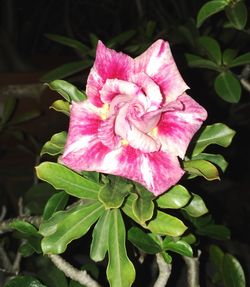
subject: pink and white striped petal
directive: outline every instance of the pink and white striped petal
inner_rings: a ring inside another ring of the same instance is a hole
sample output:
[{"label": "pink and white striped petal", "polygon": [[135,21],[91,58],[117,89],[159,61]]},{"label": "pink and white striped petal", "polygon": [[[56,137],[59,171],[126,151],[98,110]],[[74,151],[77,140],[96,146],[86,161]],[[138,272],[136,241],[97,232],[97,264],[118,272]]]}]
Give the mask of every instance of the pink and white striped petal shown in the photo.
[{"label": "pink and white striped petal", "polygon": [[183,108],[171,109],[163,113],[157,127],[157,135],[162,145],[162,150],[176,156],[178,156],[183,159],[190,141],[194,135],[200,127],[207,116],[206,110],[195,101],[191,97],[184,93],[175,101],[182,104]]},{"label": "pink and white striped petal", "polygon": [[150,77],[151,77],[156,84],[160,87],[162,93],[165,97],[165,102],[168,103],[175,100],[176,98],[189,88],[184,81],[182,77],[179,72],[174,60],[168,43],[162,40],[158,40],[153,44],[142,54],[135,59],[135,74],[140,73],[143,71]]},{"label": "pink and white striped petal", "polygon": [[91,103],[99,107],[102,106],[103,103],[100,97],[100,91],[105,83],[107,79],[115,79],[128,80],[130,74],[133,73],[134,67],[134,60],[127,55],[120,52],[119,53],[114,50],[107,48],[100,40],[97,45],[96,56],[95,61],[87,80],[86,92]]}]

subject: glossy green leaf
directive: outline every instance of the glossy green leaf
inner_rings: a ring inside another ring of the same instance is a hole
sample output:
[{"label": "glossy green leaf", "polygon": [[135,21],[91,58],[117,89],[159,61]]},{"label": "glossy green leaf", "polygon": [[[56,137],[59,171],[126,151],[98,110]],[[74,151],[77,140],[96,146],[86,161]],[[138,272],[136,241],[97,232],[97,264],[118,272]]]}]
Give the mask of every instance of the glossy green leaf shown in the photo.
[{"label": "glossy green leaf", "polygon": [[90,204],[82,205],[78,206],[66,211],[60,211],[54,214],[48,221],[44,221],[40,226],[40,230],[39,231],[44,237],[42,241],[42,249],[45,254],[58,254],[63,253],[66,249],[68,244],[72,241],[81,237],[87,233],[89,229],[97,220],[101,216],[103,212],[104,208],[99,202],[89,203]]},{"label": "glossy green leaf", "polygon": [[246,287],[246,283],[245,276],[242,266],[236,258],[230,254],[226,253],[223,259],[222,266],[222,271],[223,281],[226,287]]},{"label": "glossy green leaf", "polygon": [[55,34],[45,34],[45,36],[49,39],[61,44],[75,49],[78,50],[84,54],[87,54],[90,49],[90,48],[85,45],[79,41],[75,39],[70,38],[63,36]]},{"label": "glossy green leaf", "polygon": [[172,262],[172,257],[165,251],[163,251],[160,253],[164,260],[167,264],[171,264]]},{"label": "glossy green leaf", "polygon": [[137,194],[133,193],[130,194],[130,195],[126,197],[123,203],[122,208],[123,212],[134,221],[141,225],[145,227],[145,223],[144,222],[140,222],[136,215],[134,213],[133,207],[132,207],[134,202],[137,200],[138,196]]},{"label": "glossy green leaf", "polygon": [[247,22],[248,12],[246,5],[244,1],[239,1],[231,5],[230,5],[225,9],[226,15],[228,19],[235,29],[241,30],[245,27]]},{"label": "glossy green leaf", "polygon": [[218,71],[220,71],[220,67],[212,61],[207,59],[205,59],[199,56],[187,53],[185,55],[188,65],[192,68],[203,68]]},{"label": "glossy green leaf", "polygon": [[233,49],[226,49],[223,53],[222,59],[223,57],[223,63],[224,65],[228,65],[230,68],[231,64],[231,63],[236,56],[238,52],[237,50]]},{"label": "glossy green leaf", "polygon": [[157,211],[155,217],[148,223],[147,227],[151,232],[162,235],[167,235],[175,237],[183,234],[187,228],[181,220],[173,216],[163,212],[159,211]]},{"label": "glossy green leaf", "polygon": [[60,164],[52,162],[44,162],[36,167],[36,171],[38,178],[49,183],[54,186],[55,189],[63,190],[69,194],[76,197],[80,198],[93,199],[98,199],[98,193],[100,185],[88,180],[75,172]]},{"label": "glossy green leaf", "polygon": [[55,110],[56,111],[61,112],[66,115],[69,116],[70,114],[70,106],[69,102],[61,100],[58,100],[56,101],[49,107]]},{"label": "glossy green leaf", "polygon": [[207,236],[214,239],[221,240],[226,240],[230,239],[231,233],[230,235],[230,231],[226,226],[214,224],[209,224],[198,228],[197,231],[198,234],[205,236]]},{"label": "glossy green leaf", "polygon": [[64,131],[62,131],[62,132],[54,134],[49,141],[46,142],[42,148],[41,152],[40,154],[42,155],[48,153],[46,154],[55,155],[60,154],[63,152],[67,137],[67,133]]},{"label": "glossy green leaf", "polygon": [[1,120],[1,124],[4,124],[8,122],[13,114],[16,106],[17,100],[15,98],[11,97],[7,97],[4,102],[3,107],[2,115]]},{"label": "glossy green leaf", "polygon": [[109,256],[109,260],[107,270],[107,276],[109,283],[111,287],[131,287],[135,279],[135,271],[134,267],[132,263],[129,259],[127,255],[125,243],[126,238],[124,237],[126,236],[124,223],[119,209],[114,209],[109,212],[111,212],[111,216],[109,232],[108,251]]},{"label": "glossy green leaf", "polygon": [[199,28],[206,19],[219,12],[223,10],[228,5],[228,1],[224,0],[214,0],[212,1],[206,2],[201,8],[198,13],[197,18],[197,27]]},{"label": "glossy green leaf", "polygon": [[212,125],[208,125],[202,132],[199,136],[195,143],[194,150],[193,148],[192,156],[198,155],[200,153],[208,146],[211,144],[216,144],[225,147],[229,146],[235,134],[235,131],[231,129],[227,126],[221,123],[217,123]]},{"label": "glossy green leaf", "polygon": [[223,261],[224,253],[218,246],[214,245],[210,245],[209,250],[209,256],[213,264],[216,268],[217,270],[221,270],[222,263]]},{"label": "glossy green leaf", "polygon": [[154,204],[152,200],[152,198],[144,198],[139,196],[133,201],[132,208],[134,214],[138,219],[140,222],[144,223],[144,222],[149,220],[152,218],[154,210]]},{"label": "glossy green leaf", "polygon": [[48,201],[45,207],[43,215],[43,220],[47,220],[56,212],[64,209],[68,201],[69,197],[64,191],[62,191],[53,195]]},{"label": "glossy green leaf", "polygon": [[36,236],[40,237],[36,228],[31,224],[27,222],[20,220],[15,220],[9,224],[10,227],[22,233],[33,236],[37,237]]},{"label": "glossy green leaf", "polygon": [[106,184],[100,188],[99,196],[98,197],[100,201],[104,204],[105,208],[119,208],[122,204],[124,200],[124,199],[132,188],[132,184],[129,184],[127,181],[120,177],[116,176],[112,176],[110,175]]},{"label": "glossy green leaf", "polygon": [[185,210],[190,216],[195,217],[199,217],[209,212],[203,200],[199,195],[192,193],[193,197],[189,204],[185,207],[182,209]]},{"label": "glossy green leaf", "polygon": [[199,45],[204,53],[208,58],[214,62],[219,65],[221,64],[221,57],[222,59],[221,50],[219,44],[216,40],[211,37],[205,36],[201,36],[197,41],[198,45]]},{"label": "glossy green leaf", "polygon": [[3,287],[47,287],[44,285],[39,281],[35,278],[31,276],[19,276],[12,278],[5,283]]},{"label": "glossy green leaf", "polygon": [[241,97],[241,85],[239,80],[230,72],[223,72],[217,76],[214,83],[214,87],[217,94],[224,100],[230,103],[238,103]]},{"label": "glossy green leaf", "polygon": [[196,156],[192,157],[192,160],[204,160],[212,162],[212,163],[217,165],[224,173],[228,165],[228,163],[224,158],[222,155],[218,154],[211,154],[205,153],[201,153]]},{"label": "glossy green leaf", "polygon": [[172,188],[162,195],[158,197],[156,201],[159,207],[164,208],[178,209],[186,205],[189,201],[191,197],[190,193],[188,191],[185,187],[180,185],[177,185],[173,187]]},{"label": "glossy green leaf", "polygon": [[22,256],[23,257],[28,257],[32,255],[33,253],[34,255],[35,250],[32,246],[32,245],[26,242],[27,243],[22,244],[19,248],[18,251]]},{"label": "glossy green leaf", "polygon": [[44,75],[42,76],[40,80],[43,82],[50,82],[59,79],[63,79],[79,72],[85,70],[85,69],[90,67],[93,63],[93,61],[91,60],[84,60],[86,61],[80,60],[82,61],[77,61],[68,63],[60,66],[50,71]]},{"label": "glossy green leaf", "polygon": [[201,176],[210,181],[211,180],[213,180],[220,179],[219,175],[218,170],[215,165],[214,165],[208,161],[204,160],[188,160],[190,161],[185,161],[183,162],[184,170],[188,172],[192,177],[197,176]]},{"label": "glossy green leaf", "polygon": [[108,249],[108,238],[109,234],[110,218],[110,210],[108,210],[102,214],[95,226],[92,235],[92,240],[90,250],[90,258],[96,262],[101,261],[105,258],[106,253]]},{"label": "glossy green leaf", "polygon": [[146,253],[150,254],[154,254],[158,253],[162,251],[161,246],[156,243],[156,241],[151,238],[148,234],[144,232],[140,229],[136,227],[133,227],[129,229],[128,234],[128,240],[135,246],[139,249]]},{"label": "glossy green leaf", "polygon": [[196,243],[197,240],[195,236],[193,235],[195,234],[189,233],[181,237],[181,240],[186,242],[191,245],[195,243]]},{"label": "glossy green leaf", "polygon": [[85,100],[86,98],[85,94],[78,89],[77,87],[66,81],[62,80],[55,80],[51,82],[48,85],[51,90],[55,90],[56,91],[69,102],[71,101],[78,102]]},{"label": "glossy green leaf", "polygon": [[172,251],[181,255],[191,257],[193,256],[193,251],[191,246],[186,242],[182,240],[174,241],[165,241],[164,239],[163,244],[163,246],[164,250],[168,251]]},{"label": "glossy green leaf", "polygon": [[243,65],[250,64],[250,52],[246,53],[245,53],[233,59],[230,64],[229,67],[235,67]]}]

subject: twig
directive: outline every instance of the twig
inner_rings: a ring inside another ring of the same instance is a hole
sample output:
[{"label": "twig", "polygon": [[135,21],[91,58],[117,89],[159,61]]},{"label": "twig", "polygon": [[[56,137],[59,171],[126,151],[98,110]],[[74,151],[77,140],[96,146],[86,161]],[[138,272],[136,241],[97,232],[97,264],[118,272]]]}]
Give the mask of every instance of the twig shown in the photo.
[{"label": "twig", "polygon": [[250,65],[245,65],[239,77],[240,79],[240,81],[243,87],[249,92],[250,92],[250,83],[248,79],[249,79],[250,75]]},{"label": "twig", "polygon": [[0,258],[2,262],[4,270],[10,271],[8,270],[10,270],[12,265],[3,247],[0,244]]},{"label": "twig", "polygon": [[90,275],[89,276],[85,270],[79,270],[74,267],[62,258],[61,256],[57,255],[51,255],[53,254],[49,255],[48,256],[54,264],[59,270],[63,271],[65,275],[73,280],[78,282],[81,284],[86,286],[87,287],[100,287],[100,286]]},{"label": "twig", "polygon": [[201,254],[201,252],[199,249],[197,257],[192,257],[194,258],[183,256],[183,258],[186,264],[187,268],[187,277],[188,287],[198,287],[200,286],[199,281],[199,258]]},{"label": "twig", "polygon": [[158,266],[159,272],[158,278],[157,279],[154,285],[154,287],[165,287],[167,283],[171,273],[172,267],[172,266],[173,265],[166,263],[162,256],[160,254],[156,254],[156,258]]}]

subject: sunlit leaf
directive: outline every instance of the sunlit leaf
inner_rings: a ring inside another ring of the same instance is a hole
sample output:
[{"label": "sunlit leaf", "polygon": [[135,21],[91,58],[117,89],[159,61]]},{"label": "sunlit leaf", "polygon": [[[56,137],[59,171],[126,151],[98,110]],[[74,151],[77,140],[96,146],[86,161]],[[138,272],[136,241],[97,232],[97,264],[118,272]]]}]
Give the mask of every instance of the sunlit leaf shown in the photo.
[{"label": "sunlit leaf", "polygon": [[186,205],[190,199],[192,197],[191,196],[187,189],[184,187],[180,185],[177,185],[173,187],[172,188],[162,195],[158,197],[156,201],[159,207],[164,208],[178,209]]},{"label": "sunlit leaf", "polygon": [[203,200],[199,195],[192,193],[193,197],[189,204],[185,207],[182,209],[185,210],[190,216],[195,217],[199,217],[207,213],[208,211],[208,210]]},{"label": "sunlit leaf", "polygon": [[69,116],[70,112],[70,106],[69,102],[61,100],[56,100],[58,101],[53,102],[51,106],[49,107],[55,110],[56,111],[61,112],[66,115]]},{"label": "sunlit leaf", "polygon": [[79,102],[85,100],[86,98],[85,94],[81,91],[75,86],[68,82],[63,80],[55,80],[51,82],[48,85],[50,89],[56,91],[69,102],[73,101],[75,102]]},{"label": "sunlit leaf", "polygon": [[148,223],[147,227],[151,232],[162,235],[167,235],[175,237],[183,234],[187,228],[181,220],[173,216],[168,214],[161,211],[157,211],[155,217]]},{"label": "sunlit leaf", "polygon": [[194,150],[193,148],[192,156],[198,155],[200,153],[208,146],[211,144],[216,144],[225,147],[229,146],[235,134],[235,131],[231,129],[227,126],[224,124],[220,123],[216,123],[216,124],[206,126],[206,127],[201,133],[195,143]]},{"label": "sunlit leaf", "polygon": [[139,249],[149,254],[155,254],[160,252],[161,250],[162,252],[161,246],[156,243],[148,234],[144,232],[140,229],[136,227],[133,227],[129,229],[128,234],[128,240]]},{"label": "sunlit leaf", "polygon": [[201,153],[196,156],[192,157],[192,160],[204,160],[212,162],[212,163],[217,165],[224,173],[228,165],[228,163],[224,158],[222,155],[218,154],[211,154],[205,153]]},{"label": "sunlit leaf", "polygon": [[218,75],[215,80],[214,85],[215,90],[218,95],[224,100],[230,103],[238,103],[241,97],[241,85],[239,80],[230,72],[223,72]]},{"label": "sunlit leaf", "polygon": [[153,215],[154,209],[154,204],[151,197],[143,197],[139,196],[133,201],[132,208],[133,212],[140,222],[144,223],[146,221],[151,219]]},{"label": "sunlit leaf", "polygon": [[130,194],[130,195],[126,197],[123,203],[122,208],[123,212],[134,221],[141,225],[145,227],[145,225],[142,221],[141,223],[135,214],[134,215],[133,207],[132,207],[134,202],[137,200],[138,196],[137,194],[133,193]]},{"label": "sunlit leaf", "polygon": [[163,244],[163,246],[164,250],[168,251],[172,251],[181,255],[191,257],[193,256],[193,251],[191,246],[186,242],[182,240],[174,241],[165,241],[164,239]]},{"label": "sunlit leaf", "polygon": [[208,161],[204,160],[188,160],[190,161],[185,161],[183,162],[184,170],[188,172],[192,177],[195,176],[201,176],[208,180],[213,180],[220,179],[218,170],[215,165],[214,165]]},{"label": "sunlit leaf", "polygon": [[48,201],[44,209],[43,216],[43,220],[47,220],[56,212],[60,210],[63,210],[67,203],[69,198],[68,194],[67,194],[63,191],[62,191],[53,195]]},{"label": "sunlit leaf", "polygon": [[42,148],[40,155],[47,154],[53,155],[62,154],[63,152],[67,137],[67,133],[64,131],[62,131],[62,132],[54,134],[49,141],[46,142]]},{"label": "sunlit leaf", "polygon": [[80,198],[93,199],[98,199],[98,193],[100,185],[88,180],[75,172],[60,164],[52,162],[44,162],[37,166],[36,169],[37,175],[40,179],[49,183],[54,186],[55,189],[63,190],[69,194],[76,197]]},{"label": "sunlit leaf", "polygon": [[95,262],[102,261],[104,258],[108,249],[108,240],[110,224],[110,210],[106,210],[99,219],[94,228],[92,235],[92,239],[90,251],[90,255],[91,259],[95,261]]},{"label": "sunlit leaf", "polygon": [[63,253],[66,249],[68,244],[72,241],[81,237],[86,234],[90,227],[94,224],[104,211],[104,207],[98,201],[93,203],[86,204],[84,205],[80,205],[66,211],[60,211],[56,213],[48,220],[43,222],[40,226],[39,232],[44,236],[42,243],[42,249],[45,254],[51,253],[54,254],[58,254]]},{"label": "sunlit leaf", "polygon": [[212,1],[206,2],[201,8],[198,13],[197,18],[197,27],[199,28],[206,19],[219,12],[223,10],[228,5],[228,1],[224,0],[214,0]]},{"label": "sunlit leaf", "polygon": [[125,243],[126,236],[124,223],[119,209],[114,209],[109,212],[111,212],[111,216],[109,232],[108,251],[109,256],[109,260],[107,270],[107,276],[109,283],[111,287],[131,287],[135,279],[135,270],[133,265],[129,259],[127,255]]}]

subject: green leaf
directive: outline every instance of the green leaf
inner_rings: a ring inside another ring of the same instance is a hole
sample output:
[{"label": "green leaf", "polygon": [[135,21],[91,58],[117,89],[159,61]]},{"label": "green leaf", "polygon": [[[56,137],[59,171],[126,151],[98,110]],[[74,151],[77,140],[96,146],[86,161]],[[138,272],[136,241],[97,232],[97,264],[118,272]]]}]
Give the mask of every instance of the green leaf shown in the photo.
[{"label": "green leaf", "polygon": [[243,65],[250,64],[250,52],[246,53],[245,53],[237,57],[232,60],[229,66],[230,68],[239,66]]},{"label": "green leaf", "polygon": [[224,100],[230,103],[238,103],[240,99],[241,95],[241,85],[238,79],[230,72],[223,72],[218,75],[215,80],[214,85],[215,90],[218,95]]},{"label": "green leaf", "polygon": [[156,201],[159,207],[164,208],[178,209],[186,205],[189,201],[191,197],[191,196],[187,189],[184,187],[180,185],[177,185],[173,187],[168,191],[162,195],[158,197]]},{"label": "green leaf", "polygon": [[138,219],[140,222],[144,223],[144,222],[149,220],[152,218],[154,210],[154,204],[152,200],[152,198],[146,197],[141,197],[139,196],[133,201],[132,208],[134,214]]},{"label": "green leaf", "polygon": [[109,260],[107,270],[107,276],[109,283],[111,287],[131,287],[135,279],[135,270],[133,265],[129,259],[127,255],[125,243],[125,228],[121,213],[119,209],[115,209],[110,211],[111,212],[111,216],[109,232],[108,251],[109,256]]},{"label": "green leaf", "polygon": [[198,228],[196,232],[200,235],[207,236],[214,239],[221,240],[226,240],[230,239],[230,231],[226,226],[214,224],[209,224]]},{"label": "green leaf", "polygon": [[86,61],[80,60],[82,61],[77,61],[68,63],[60,66],[50,71],[44,75],[42,76],[40,80],[43,82],[50,82],[58,79],[62,79],[77,73],[86,69],[87,68],[89,68],[93,63],[93,61],[91,60],[84,60]]},{"label": "green leaf", "polygon": [[214,39],[208,36],[203,36],[198,38],[198,44],[207,56],[214,62],[218,65],[222,64],[221,63],[221,59],[222,55],[221,54],[221,50],[218,42]]},{"label": "green leaf", "polygon": [[19,248],[18,251],[22,256],[23,257],[28,257],[32,255],[33,253],[34,255],[35,250],[32,246],[32,245],[28,243],[26,243],[22,244]]},{"label": "green leaf", "polygon": [[246,282],[244,272],[242,267],[238,260],[233,256],[230,254],[226,253],[223,259],[222,266],[222,274],[224,283],[226,287],[246,287]]},{"label": "green leaf", "polygon": [[212,162],[212,163],[217,165],[224,173],[228,165],[228,163],[224,158],[222,155],[218,154],[211,154],[205,153],[201,153],[196,156],[192,157],[192,160],[204,160]]},{"label": "green leaf", "polygon": [[246,5],[244,2],[245,1],[239,1],[234,4],[230,5],[225,9],[226,15],[228,19],[233,26],[235,28],[239,30],[243,30],[246,25],[247,22],[248,12]]},{"label": "green leaf", "polygon": [[231,67],[231,63],[234,59],[236,56],[238,52],[237,50],[231,49],[226,49],[223,53],[222,59],[223,57],[223,64],[225,65],[229,65],[227,66]]},{"label": "green leaf", "polygon": [[101,261],[105,258],[106,253],[108,249],[108,238],[109,234],[110,218],[110,210],[106,210],[99,219],[94,228],[92,235],[92,240],[90,250],[90,258],[96,262]]},{"label": "green leaf", "polygon": [[119,208],[122,204],[124,200],[124,199],[132,188],[132,184],[129,184],[127,181],[120,177],[116,176],[109,176],[108,181],[105,185],[100,188],[99,196],[98,197],[101,202],[105,205],[105,208]]},{"label": "green leaf", "polygon": [[202,152],[205,148],[211,144],[216,144],[224,147],[228,147],[230,145],[233,138],[235,134],[235,131],[231,129],[227,126],[221,123],[217,123],[212,125],[208,125],[201,133],[196,141],[192,154],[192,156],[195,156]]},{"label": "green leaf", "polygon": [[47,220],[56,212],[64,209],[68,201],[69,197],[64,191],[54,194],[50,199],[49,199],[45,207],[43,214],[43,220]]},{"label": "green leaf", "polygon": [[15,118],[11,123],[13,125],[15,125],[23,123],[34,119],[40,116],[41,114],[41,112],[37,110],[29,110],[31,111],[24,112],[17,116]]},{"label": "green leaf", "polygon": [[181,240],[186,242],[191,245],[195,243],[196,243],[197,239],[196,238],[194,235],[195,234],[189,233],[188,234],[181,237]]},{"label": "green leaf", "polygon": [[100,185],[86,179],[80,175],[64,166],[57,163],[49,162],[44,162],[36,167],[37,176],[42,180],[47,182],[54,186],[55,189],[63,190],[69,194],[76,197],[80,198],[93,199],[98,199],[98,193]]},{"label": "green leaf", "polygon": [[62,132],[54,134],[48,142],[46,142],[42,148],[40,155],[47,154],[45,153],[52,155],[62,154],[62,152],[63,152],[67,137],[67,133],[64,131],[62,131]]},{"label": "green leaf", "polygon": [[209,256],[213,264],[219,272],[221,270],[222,262],[223,262],[224,252],[217,246],[212,244],[211,246],[210,244],[209,251]]},{"label": "green leaf", "polygon": [[190,216],[195,217],[199,217],[209,212],[204,202],[200,196],[196,194],[192,193],[193,197],[189,204],[185,207],[182,209],[185,210]]},{"label": "green leaf", "polygon": [[167,235],[175,237],[183,234],[187,228],[181,220],[173,216],[163,212],[157,210],[155,218],[150,221],[147,226],[147,227],[151,232],[162,235]]},{"label": "green leaf", "polygon": [[220,71],[221,68],[216,64],[212,61],[207,59],[205,59],[199,56],[187,53],[186,52],[185,56],[189,66],[192,68],[203,68],[218,71]]},{"label": "green leaf", "polygon": [[186,242],[182,240],[174,241],[165,241],[164,239],[163,244],[163,246],[164,250],[171,251],[172,251],[181,255],[191,257],[193,256],[193,251],[191,246]]},{"label": "green leaf", "polygon": [[85,94],[82,92],[76,87],[70,83],[66,81],[62,80],[55,80],[51,82],[48,85],[50,89],[56,91],[69,102],[73,101],[75,102],[79,102],[85,100],[86,98]]},{"label": "green leaf", "polygon": [[51,106],[49,107],[55,110],[56,111],[61,112],[66,115],[69,116],[70,114],[70,106],[69,102],[67,102],[62,100],[58,100],[54,102],[53,102]]},{"label": "green leaf", "polygon": [[205,160],[188,160],[190,161],[185,161],[183,162],[184,170],[188,172],[192,177],[197,176],[201,176],[210,181],[211,180],[213,180],[220,179],[218,171],[215,165]]},{"label": "green leaf", "polygon": [[53,34],[45,34],[45,36],[49,39],[61,44],[75,49],[78,50],[84,54],[87,54],[89,51],[91,49],[79,41],[75,39],[69,38],[64,36]]},{"label": "green leaf", "polygon": [[150,254],[154,254],[158,253],[162,251],[161,246],[156,243],[156,241],[151,238],[148,234],[144,232],[140,229],[136,227],[133,227],[129,229],[128,234],[128,240],[135,246],[139,249],[146,253]]},{"label": "green leaf", "polygon": [[36,228],[31,224],[27,222],[20,220],[15,220],[9,224],[10,227],[20,232],[31,236],[40,237]]},{"label": "green leaf", "polygon": [[135,201],[137,200],[138,196],[137,194],[133,193],[130,194],[130,195],[126,197],[123,203],[122,208],[123,212],[134,221],[141,225],[145,227],[145,226],[144,222],[140,222],[136,215],[134,214],[133,207],[132,207]]},{"label": "green leaf", "polygon": [[124,44],[133,37],[136,33],[136,31],[134,30],[128,30],[126,31],[125,31],[112,38],[112,39],[107,42],[107,47],[112,48],[116,46],[117,44],[122,45]]},{"label": "green leaf", "polygon": [[90,33],[89,36],[91,44],[94,49],[96,49],[97,44],[99,40],[98,36],[92,33]]},{"label": "green leaf", "polygon": [[5,283],[3,287],[47,287],[44,285],[39,281],[33,277],[31,276],[19,276],[12,278]]},{"label": "green leaf", "polygon": [[172,258],[167,252],[163,251],[160,253],[164,260],[167,264],[171,264],[172,262]]},{"label": "green leaf", "polygon": [[4,124],[8,122],[12,116],[14,112],[16,106],[17,100],[15,98],[8,96],[4,101],[2,116],[1,120],[1,124]]},{"label": "green leaf", "polygon": [[228,5],[228,1],[224,0],[214,0],[212,1],[206,2],[201,8],[198,13],[197,18],[197,27],[199,28],[206,19],[219,12],[223,10]]},{"label": "green leaf", "polygon": [[45,254],[58,254],[63,253],[66,249],[68,244],[72,241],[81,237],[87,233],[90,228],[94,223],[100,217],[103,212],[103,206],[99,202],[95,202],[84,205],[80,205],[67,211],[60,211],[54,214],[49,220],[42,223],[39,231],[44,237],[42,241],[42,249]]}]

